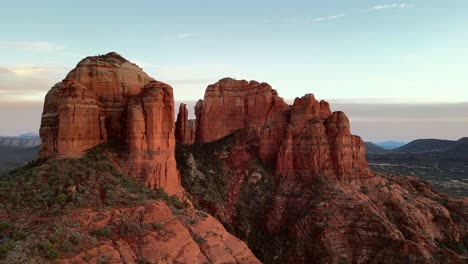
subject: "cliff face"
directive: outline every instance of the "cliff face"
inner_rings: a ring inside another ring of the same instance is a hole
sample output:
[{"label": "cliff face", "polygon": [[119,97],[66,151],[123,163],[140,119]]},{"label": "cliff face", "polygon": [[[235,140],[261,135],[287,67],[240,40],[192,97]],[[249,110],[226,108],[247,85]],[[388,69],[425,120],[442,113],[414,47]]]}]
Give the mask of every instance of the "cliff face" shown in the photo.
[{"label": "cliff face", "polygon": [[[239,237],[245,240],[258,256],[267,263],[437,263],[441,260],[461,264],[466,258],[463,241],[468,241],[466,210],[467,199],[453,199],[433,192],[430,186],[412,178],[377,175],[370,171],[366,160],[364,143],[359,137],[351,134],[349,120],[343,111],[332,112],[327,102],[317,100],[310,94],[296,99],[292,105],[287,105],[269,85],[262,83],[223,79],[207,88],[203,102],[199,101],[195,107],[197,145],[178,145],[177,156],[184,186],[192,195],[194,203],[208,211],[234,230]],[[444,245],[457,245],[460,250]]]},{"label": "cliff face", "polygon": [[180,106],[177,118],[176,126],[175,130],[176,138],[181,144],[186,145],[194,144],[195,142],[196,130],[196,124],[195,120],[189,120],[188,117],[188,111],[186,105],[182,103]]},{"label": "cliff face", "polygon": [[174,132],[174,101],[172,88],[168,85],[154,80],[145,73],[137,66],[129,62],[116,53],[110,53],[106,55],[89,57],[84,59],[67,75],[66,79],[52,88],[48,93],[45,100],[40,132],[42,143],[40,154],[42,158],[52,156],[63,158],[68,157],[78,157],[88,150],[102,143],[109,141],[124,147],[125,155],[121,155],[119,162],[126,173],[141,180],[149,187],[155,189],[161,187],[174,194],[182,194],[182,190],[174,156],[175,141]]},{"label": "cliff face", "polygon": [[[306,180],[318,175],[343,179],[371,177],[365,156],[364,142],[357,136],[351,135],[349,120],[343,112],[331,112],[329,104],[323,100],[319,102],[310,94],[295,100],[292,106],[288,105],[268,84],[254,81],[239,81],[227,78],[207,87],[204,99],[196,105],[196,140],[201,143],[209,143],[224,137],[240,129],[249,129],[253,131],[252,139],[258,147],[259,156],[263,163],[276,167],[276,173],[282,177],[299,177]],[[185,143],[191,142],[190,137],[193,133],[191,129],[181,130],[177,138]],[[186,119],[181,116],[178,123],[182,128]],[[181,114],[187,116],[186,109]]]}]

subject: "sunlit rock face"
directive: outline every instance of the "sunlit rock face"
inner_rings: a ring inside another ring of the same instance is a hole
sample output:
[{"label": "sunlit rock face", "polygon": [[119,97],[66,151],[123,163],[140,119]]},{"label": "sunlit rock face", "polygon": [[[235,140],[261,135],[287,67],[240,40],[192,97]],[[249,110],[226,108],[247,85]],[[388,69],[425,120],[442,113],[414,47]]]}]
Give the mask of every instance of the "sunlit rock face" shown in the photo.
[{"label": "sunlit rock face", "polygon": [[[365,156],[364,144],[358,136],[351,135],[349,120],[343,112],[332,112],[328,103],[324,101],[317,101],[311,93],[300,98],[296,98],[293,105],[288,105],[269,84],[253,81],[237,80],[225,78],[207,88],[205,93],[204,100],[197,103],[195,111],[197,117],[196,124],[196,141],[203,143],[208,143],[224,137],[240,129],[250,129],[254,131],[256,143],[259,149],[259,155],[263,162],[275,166],[278,174],[284,177],[294,176],[306,179],[318,175],[347,179],[369,177],[370,173]],[[185,139],[192,135],[192,129],[181,130],[180,138]]]},{"label": "sunlit rock face", "polygon": [[113,52],[105,55],[88,57],[84,59],[68,74],[64,80],[53,87],[46,96],[42,118],[40,133],[43,142],[40,152],[40,157],[76,157],[99,144],[110,141],[124,147],[126,155],[122,155],[117,161],[128,174],[139,179],[152,188],[164,187],[169,193],[182,193],[174,155],[175,142],[174,129],[174,101],[172,87],[166,84],[156,81],[150,77],[137,66]]}]

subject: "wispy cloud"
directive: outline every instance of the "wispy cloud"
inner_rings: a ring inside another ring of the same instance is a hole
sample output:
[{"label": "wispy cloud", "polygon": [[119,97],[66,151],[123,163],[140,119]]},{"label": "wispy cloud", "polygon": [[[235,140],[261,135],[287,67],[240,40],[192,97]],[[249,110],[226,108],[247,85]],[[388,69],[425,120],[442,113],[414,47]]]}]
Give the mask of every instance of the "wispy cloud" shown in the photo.
[{"label": "wispy cloud", "polygon": [[0,66],[0,73],[7,74],[13,74],[16,76],[21,77],[37,75],[46,74],[51,74],[62,73],[66,72],[66,68],[64,67],[48,65],[30,64],[19,64],[21,65],[5,66]]},{"label": "wispy cloud", "polygon": [[179,33],[181,34],[177,34],[176,37],[180,39],[183,39],[197,37],[201,35],[198,33]]},{"label": "wispy cloud", "polygon": [[29,51],[59,51],[64,50],[65,47],[62,45],[49,42],[45,41],[35,41],[31,42],[27,41],[0,41],[0,48],[10,48]]},{"label": "wispy cloud", "polygon": [[0,87],[0,102],[2,103],[6,101],[41,101],[46,93],[54,83],[62,79],[68,70],[68,68],[57,65],[37,64],[12,65],[0,65],[0,74],[1,78]]},{"label": "wispy cloud", "polygon": [[11,70],[7,69],[9,68],[3,67],[0,66],[0,74],[7,74],[11,73]]},{"label": "wispy cloud", "polygon": [[307,20],[307,22],[311,22],[314,23],[327,21],[332,20],[338,19],[343,17],[346,15],[343,13],[339,14],[325,17],[323,17],[314,18]]},{"label": "wispy cloud", "polygon": [[404,3],[394,3],[394,4],[376,5],[368,9],[368,11],[378,11],[386,9],[403,9],[411,7],[412,5]]},{"label": "wispy cloud", "polygon": [[344,13],[340,13],[340,14],[322,17],[308,18],[303,19],[293,18],[289,18],[285,19],[286,22],[291,23],[300,23],[304,24],[315,23],[323,22],[333,20],[339,19],[344,17],[345,15]]}]

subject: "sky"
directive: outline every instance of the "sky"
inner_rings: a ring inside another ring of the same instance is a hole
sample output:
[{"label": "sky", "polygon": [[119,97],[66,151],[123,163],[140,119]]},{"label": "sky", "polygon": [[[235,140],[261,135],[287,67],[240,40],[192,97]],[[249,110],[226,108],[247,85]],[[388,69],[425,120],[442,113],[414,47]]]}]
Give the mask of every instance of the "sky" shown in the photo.
[{"label": "sky", "polygon": [[52,85],[59,81],[84,57],[115,51],[141,67],[154,78],[168,83],[173,87],[176,101],[190,101],[202,98],[206,86],[224,77],[268,82],[284,99],[290,99],[313,92],[317,98],[330,100],[333,110],[345,110],[351,119],[353,132],[369,140],[410,140],[418,138],[443,138],[454,139],[468,135],[468,78],[466,71],[468,60],[468,0],[409,0],[275,1],[204,1],[117,1],[27,1],[3,1],[0,10],[0,125],[0,135],[13,135],[38,130],[43,98]]}]

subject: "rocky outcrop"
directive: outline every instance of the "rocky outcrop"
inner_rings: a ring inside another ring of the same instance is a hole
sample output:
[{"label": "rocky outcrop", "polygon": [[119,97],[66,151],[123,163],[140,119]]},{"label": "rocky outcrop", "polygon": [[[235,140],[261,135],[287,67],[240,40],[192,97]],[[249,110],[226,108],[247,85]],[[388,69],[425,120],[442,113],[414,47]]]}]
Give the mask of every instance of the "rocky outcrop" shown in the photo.
[{"label": "rocky outcrop", "polygon": [[180,106],[177,118],[175,132],[176,140],[181,144],[186,145],[190,145],[195,143],[196,125],[196,124],[195,120],[189,120],[188,117],[188,111],[186,105],[186,104],[181,103]]},{"label": "rocky outcrop", "polygon": [[287,105],[269,85],[262,83],[223,79],[207,88],[204,99],[196,104],[195,113],[197,117],[196,144],[192,146],[178,146],[177,155],[185,188],[192,194],[194,204],[204,208],[234,230],[236,235],[245,240],[265,263],[438,263],[442,262],[464,263],[466,256],[464,241],[468,241],[466,207],[466,199],[455,200],[433,192],[430,186],[411,178],[377,175],[370,172],[365,156],[365,146],[360,137],[351,134],[350,121],[344,112],[332,112],[327,102],[317,100],[310,94],[295,99],[293,105]]},{"label": "rocky outcrop", "polygon": [[123,153],[118,157],[122,168],[127,174],[140,180],[153,189],[162,187],[172,194],[181,194],[180,178],[177,169],[174,153],[175,146],[174,127],[174,101],[172,89],[169,85],[155,81],[134,64],[129,62],[116,53],[110,53],[106,55],[89,57],[84,59],[67,75],[66,79],[52,88],[46,95],[40,133],[43,144],[40,151],[40,157],[76,157],[99,144],[109,141],[121,147]]},{"label": "rocky outcrop", "polygon": [[180,180],[174,154],[175,147],[174,126],[174,103],[173,90],[169,85],[155,81],[150,81],[142,90],[140,94],[136,95],[131,98],[127,107],[127,126],[128,158],[124,164],[124,170],[128,174],[137,178],[144,182],[146,186],[155,189],[162,187],[169,193],[176,193],[180,191]]},{"label": "rocky outcrop", "polygon": [[74,80],[66,79],[52,88],[47,95],[42,117],[41,130],[40,129],[42,143],[40,155],[42,157],[53,155],[60,157],[75,157],[80,155],[85,151],[103,142],[107,134],[105,127],[100,125],[103,121],[102,114],[97,96],[91,91],[79,83]]},{"label": "rocky outcrop", "polygon": [[66,79],[71,79],[77,81],[95,94],[99,99],[104,116],[105,114],[106,124],[110,140],[111,139],[125,142],[126,138],[125,116],[129,97],[140,94],[141,90],[146,84],[154,79],[149,76],[140,68],[136,65],[130,62],[114,51],[105,55],[88,57],[79,62],[77,66],[66,76]]},{"label": "rocky outcrop", "polygon": [[291,176],[311,179],[317,175],[322,175],[341,179],[370,177],[371,174],[366,161],[364,144],[359,137],[351,135],[349,121],[345,114],[341,112],[332,113],[329,104],[324,101],[317,101],[311,93],[301,98],[296,98],[292,106],[287,105],[281,97],[267,84],[254,81],[241,81],[225,78],[207,88],[203,102],[199,101],[196,106],[197,126],[196,139],[202,143],[208,143],[224,137],[240,129],[250,129],[254,131],[252,138],[258,146],[259,156],[264,163],[276,168],[277,173],[282,177],[287,177]]}]

